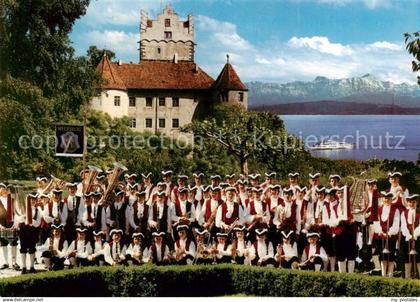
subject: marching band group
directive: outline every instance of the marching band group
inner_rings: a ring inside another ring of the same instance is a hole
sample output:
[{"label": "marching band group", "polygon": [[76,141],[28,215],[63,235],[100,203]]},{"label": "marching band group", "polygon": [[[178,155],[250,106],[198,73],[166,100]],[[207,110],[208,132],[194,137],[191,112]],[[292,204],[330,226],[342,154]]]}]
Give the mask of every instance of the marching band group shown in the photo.
[{"label": "marching band group", "polygon": [[[172,182],[172,171],[162,171],[162,181],[153,185],[151,173],[142,174],[142,183],[136,183],[137,175],[125,173],[125,182],[119,181],[124,170],[116,168],[103,174],[92,168],[82,173],[82,183],[66,183],[54,178],[50,182],[44,177],[37,178],[38,190],[23,197],[24,202],[18,203],[19,194],[13,195],[9,186],[0,183],[0,241],[5,262],[0,269],[12,268],[21,270],[16,262],[18,242],[23,266],[22,273],[34,272],[35,252],[39,250],[44,264],[48,270],[59,270],[65,268],[92,265],[140,265],[144,263],[153,263],[158,265],[231,263],[321,271],[353,272],[365,262],[384,276],[393,276],[396,265],[396,253],[404,253],[405,278],[416,277],[416,270],[420,271],[419,253],[420,215],[417,209],[418,194],[411,195],[398,183],[402,173],[394,172],[388,174],[390,185],[389,190],[378,192],[375,180],[364,180],[361,193],[357,193],[358,185],[350,186],[342,185],[340,175],[330,175],[328,187],[320,184],[320,173],[310,174],[308,187],[301,184],[299,173],[289,173],[288,185],[282,186],[277,183],[275,172],[265,174],[265,180],[258,174],[242,175],[210,176],[210,185],[204,185],[204,173],[194,173],[190,185],[188,175],[178,175],[176,184]],[[8,246],[11,245],[11,263],[9,263]]]}]

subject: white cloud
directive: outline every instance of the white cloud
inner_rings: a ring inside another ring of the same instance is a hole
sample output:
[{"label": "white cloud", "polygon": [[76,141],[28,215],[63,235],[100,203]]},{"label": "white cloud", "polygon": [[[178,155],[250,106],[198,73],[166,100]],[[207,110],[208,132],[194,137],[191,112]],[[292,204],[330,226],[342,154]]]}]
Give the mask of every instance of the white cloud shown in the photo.
[{"label": "white cloud", "polygon": [[301,38],[293,37],[287,42],[293,47],[300,48],[305,47],[313,49],[318,51],[322,53],[329,54],[336,56],[340,56],[347,55],[351,54],[353,52],[349,46],[345,46],[339,43],[331,43],[327,37],[314,36],[312,37],[305,37]]},{"label": "white cloud", "polygon": [[391,1],[389,0],[363,0],[364,4],[370,9],[374,9],[382,7],[386,8],[390,8],[391,6]]},{"label": "white cloud", "polygon": [[[95,30],[85,33],[85,39],[89,45],[95,45],[99,48],[106,48],[111,50],[115,52],[118,58],[129,58],[129,61],[136,57],[138,58],[138,47],[139,35],[138,33],[134,33],[119,31],[99,31]],[[87,45],[86,49],[89,47]]]},{"label": "white cloud", "polygon": [[[326,37],[315,36],[311,37],[291,37],[287,42],[267,41],[263,44],[253,44],[239,34],[236,25],[228,22],[224,22],[205,16],[198,16],[196,25],[198,41],[197,39],[196,59],[202,68],[214,77],[218,75],[226,59],[225,54],[230,53],[230,61],[234,66],[243,81],[259,81],[286,82],[297,80],[312,80],[317,76],[325,76],[329,78],[344,78],[358,76],[368,73],[374,74],[377,78],[394,82],[415,82],[415,76],[411,71],[409,56],[401,45],[388,41],[379,41],[368,44],[343,44],[336,41],[331,41]],[[230,37],[235,37],[230,41],[225,41]],[[383,56],[386,50],[386,61]]]},{"label": "white cloud", "polygon": [[368,45],[368,47],[372,49],[383,50],[398,51],[403,49],[403,46],[385,41],[379,41]]}]

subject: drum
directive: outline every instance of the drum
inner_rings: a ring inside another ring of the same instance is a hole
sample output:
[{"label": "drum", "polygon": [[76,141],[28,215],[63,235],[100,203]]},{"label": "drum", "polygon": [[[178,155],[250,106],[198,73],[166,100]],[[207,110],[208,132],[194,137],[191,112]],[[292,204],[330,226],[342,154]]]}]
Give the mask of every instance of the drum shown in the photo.
[{"label": "drum", "polygon": [[4,228],[0,230],[0,238],[1,238],[10,242],[11,242],[15,241],[18,237],[18,232],[16,228]]}]

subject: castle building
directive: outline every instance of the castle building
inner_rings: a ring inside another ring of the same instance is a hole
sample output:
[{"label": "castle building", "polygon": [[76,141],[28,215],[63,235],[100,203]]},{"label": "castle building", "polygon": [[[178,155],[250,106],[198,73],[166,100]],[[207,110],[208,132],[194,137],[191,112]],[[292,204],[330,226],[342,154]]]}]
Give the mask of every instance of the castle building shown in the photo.
[{"label": "castle building", "polygon": [[163,133],[170,136],[175,137],[179,134],[180,128],[195,119],[200,119],[211,113],[211,107],[218,103],[240,104],[247,108],[248,100],[248,89],[242,82],[228,59],[216,81],[197,65],[194,60],[195,47],[194,36],[194,19],[192,15],[188,16],[187,20],[181,20],[169,5],[162,12],[155,20],[150,19],[147,12],[141,11],[139,51],[140,61],[136,63],[111,62],[105,54],[96,68],[103,80],[102,90],[100,95],[91,101],[92,109],[103,111],[114,117],[128,116],[131,121],[131,127],[137,131],[149,131],[153,133]]}]

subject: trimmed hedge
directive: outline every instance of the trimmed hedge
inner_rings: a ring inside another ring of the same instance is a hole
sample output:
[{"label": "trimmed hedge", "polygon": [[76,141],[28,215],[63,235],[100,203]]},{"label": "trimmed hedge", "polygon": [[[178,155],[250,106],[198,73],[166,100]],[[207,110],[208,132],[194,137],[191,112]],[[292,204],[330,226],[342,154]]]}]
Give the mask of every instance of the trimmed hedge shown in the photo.
[{"label": "trimmed hedge", "polygon": [[257,296],[272,296],[329,297],[346,296],[357,297],[361,296],[368,297],[382,296],[393,297],[420,297],[420,281],[391,278],[373,277],[356,274],[348,274],[300,271],[231,265],[197,266],[174,266],[160,267],[149,265],[136,267],[93,267],[25,275],[10,278],[0,279],[0,296],[31,296],[54,297],[101,296],[107,297],[112,296],[134,297],[141,296],[155,297],[160,296],[199,296],[203,297],[233,295],[239,294]]}]

